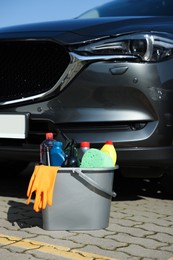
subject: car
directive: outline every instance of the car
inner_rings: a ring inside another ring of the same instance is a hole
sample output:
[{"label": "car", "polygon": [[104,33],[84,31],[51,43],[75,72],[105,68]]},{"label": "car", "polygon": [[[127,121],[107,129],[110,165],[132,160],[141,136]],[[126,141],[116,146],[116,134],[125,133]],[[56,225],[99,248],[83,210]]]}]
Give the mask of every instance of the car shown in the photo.
[{"label": "car", "polygon": [[45,138],[46,132],[53,132],[56,137],[60,132],[78,144],[82,141],[90,141],[91,147],[100,148],[108,140],[112,140],[117,152],[117,162],[123,176],[134,177],[157,177],[173,175],[173,67],[173,0],[114,0],[90,10],[73,19],[37,23],[6,27],[0,29],[0,85],[1,89],[0,104],[0,157],[2,161],[17,161],[19,165],[23,162],[39,161],[39,145]]}]

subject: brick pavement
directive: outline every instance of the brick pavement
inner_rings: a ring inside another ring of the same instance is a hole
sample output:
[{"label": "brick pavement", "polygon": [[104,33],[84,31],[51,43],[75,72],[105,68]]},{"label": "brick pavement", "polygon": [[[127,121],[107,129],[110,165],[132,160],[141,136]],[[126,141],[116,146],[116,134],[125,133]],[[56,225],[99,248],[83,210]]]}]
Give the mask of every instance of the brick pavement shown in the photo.
[{"label": "brick pavement", "polygon": [[56,259],[111,259],[126,260],[130,259],[137,260],[167,260],[173,258],[173,200],[164,198],[157,198],[142,196],[138,196],[134,198],[121,198],[117,197],[111,204],[110,221],[109,226],[105,230],[87,231],[47,231],[42,229],[42,218],[41,213],[35,213],[32,209],[32,204],[26,205],[24,196],[16,197],[0,196],[0,206],[1,210],[0,219],[0,260],[11,260],[14,255],[17,260]]}]

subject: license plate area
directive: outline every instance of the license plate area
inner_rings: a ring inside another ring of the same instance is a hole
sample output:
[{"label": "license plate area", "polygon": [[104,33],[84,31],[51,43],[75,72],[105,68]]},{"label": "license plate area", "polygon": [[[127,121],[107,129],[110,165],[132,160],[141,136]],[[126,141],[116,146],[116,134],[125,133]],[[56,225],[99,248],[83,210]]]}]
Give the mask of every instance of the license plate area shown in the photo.
[{"label": "license plate area", "polygon": [[28,131],[29,125],[28,127],[29,118],[29,114],[17,113],[14,114],[10,113],[0,113],[0,138],[4,138],[19,139],[25,139],[28,135]]}]

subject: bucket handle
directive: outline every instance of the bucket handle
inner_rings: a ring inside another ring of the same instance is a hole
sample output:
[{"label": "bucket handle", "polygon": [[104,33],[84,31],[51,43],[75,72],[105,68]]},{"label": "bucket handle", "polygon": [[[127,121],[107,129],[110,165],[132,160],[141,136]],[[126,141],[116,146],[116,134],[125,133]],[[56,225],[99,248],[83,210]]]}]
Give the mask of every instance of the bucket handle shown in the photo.
[{"label": "bucket handle", "polygon": [[103,192],[112,197],[116,197],[117,194],[113,191],[111,192],[102,187],[92,179],[82,172],[82,170],[78,169],[76,169],[76,168],[72,170],[72,173],[75,174],[75,173],[77,174],[83,179],[89,183],[89,184],[93,186],[97,189]]}]

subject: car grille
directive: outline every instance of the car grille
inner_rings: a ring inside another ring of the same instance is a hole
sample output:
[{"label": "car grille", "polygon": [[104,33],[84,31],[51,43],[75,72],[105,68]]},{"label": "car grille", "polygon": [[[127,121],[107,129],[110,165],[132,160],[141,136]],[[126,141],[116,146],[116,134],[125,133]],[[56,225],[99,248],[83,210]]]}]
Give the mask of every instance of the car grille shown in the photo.
[{"label": "car grille", "polygon": [[39,40],[41,41],[31,40],[27,40],[23,41],[6,41],[0,42],[0,91],[1,89],[0,102],[2,103],[8,101],[16,100],[25,98],[43,93],[51,89],[57,82],[67,67],[70,61],[70,57],[64,48],[56,43],[51,41]]}]

